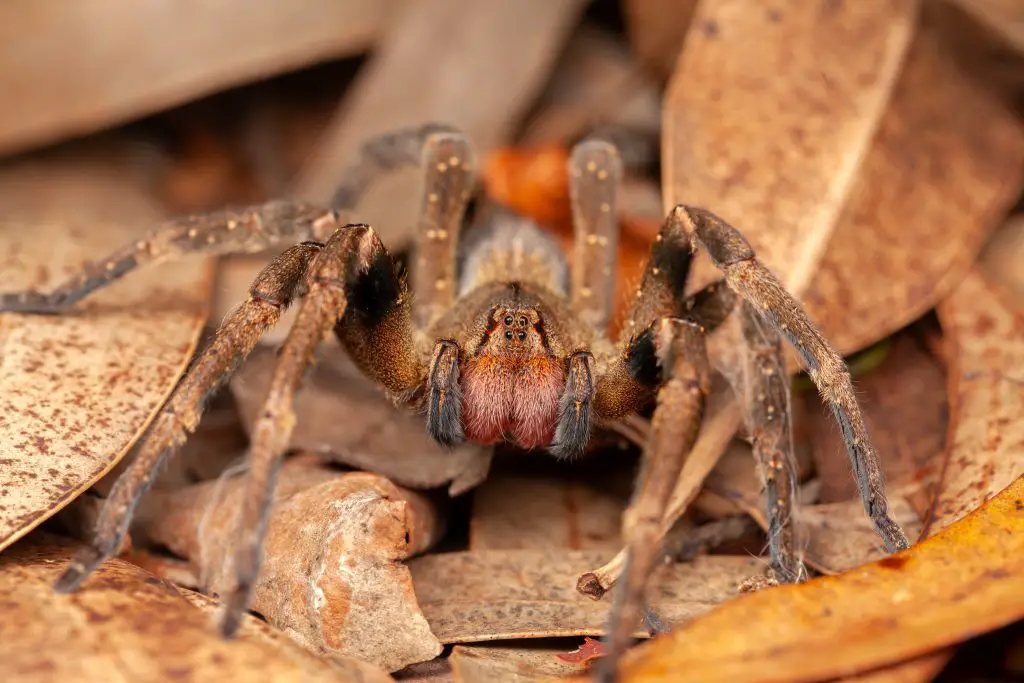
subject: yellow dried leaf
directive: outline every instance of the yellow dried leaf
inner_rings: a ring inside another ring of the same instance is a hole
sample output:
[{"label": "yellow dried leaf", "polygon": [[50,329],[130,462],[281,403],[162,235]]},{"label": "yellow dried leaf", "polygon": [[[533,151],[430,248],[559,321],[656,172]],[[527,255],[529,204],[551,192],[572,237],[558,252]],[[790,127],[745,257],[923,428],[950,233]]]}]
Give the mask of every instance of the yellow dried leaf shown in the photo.
[{"label": "yellow dried leaf", "polygon": [[845,573],[754,593],[728,603],[672,633],[631,650],[622,661],[622,682],[746,681],[750,683],[819,681],[869,670],[922,655],[1024,617],[1024,481],[1023,477],[969,516],[906,551]]},{"label": "yellow dried leaf", "polygon": [[[207,260],[199,259],[143,269],[81,303],[71,314],[56,316],[0,315],[0,549],[5,548],[75,498],[120,461],[174,386],[194,350],[206,318],[212,273]],[[0,292],[52,287],[91,259],[99,259],[155,225],[161,216],[133,181],[131,168],[70,153],[67,157],[19,162],[0,170],[0,206],[4,206],[0,234]]]}]

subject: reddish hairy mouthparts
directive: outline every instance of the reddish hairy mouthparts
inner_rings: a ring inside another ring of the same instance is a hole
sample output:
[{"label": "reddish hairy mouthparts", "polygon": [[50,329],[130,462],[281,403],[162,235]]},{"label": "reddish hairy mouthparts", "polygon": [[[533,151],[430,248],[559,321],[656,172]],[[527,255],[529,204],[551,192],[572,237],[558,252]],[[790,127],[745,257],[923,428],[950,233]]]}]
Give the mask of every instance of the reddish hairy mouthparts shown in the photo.
[{"label": "reddish hairy mouthparts", "polygon": [[507,439],[523,448],[545,447],[552,442],[557,424],[559,400],[565,384],[564,368],[556,359],[546,356],[531,356],[524,358],[513,356],[484,354],[469,360],[463,380],[463,421],[467,438],[483,443],[492,443]]}]

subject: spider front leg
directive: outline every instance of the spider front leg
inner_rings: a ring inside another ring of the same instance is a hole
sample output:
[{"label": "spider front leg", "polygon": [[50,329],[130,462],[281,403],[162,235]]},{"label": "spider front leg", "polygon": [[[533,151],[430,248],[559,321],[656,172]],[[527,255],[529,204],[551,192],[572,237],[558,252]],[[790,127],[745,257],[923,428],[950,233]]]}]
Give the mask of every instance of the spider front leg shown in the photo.
[{"label": "spider front leg", "polygon": [[144,436],[134,460],[114,485],[100,512],[93,542],[75,556],[55,585],[59,592],[72,592],[104,561],[113,555],[126,534],[134,510],[142,496],[149,489],[162,465],[183,443],[198,424],[206,400],[230,375],[241,361],[249,354],[264,332],[275,325],[290,302],[304,291],[306,269],[321,247],[319,243],[304,243],[292,247],[281,254],[259,274],[250,289],[250,297],[224,320],[209,346],[194,359]]},{"label": "spider front leg", "polygon": [[751,247],[737,230],[712,213],[701,209],[679,205],[671,212],[665,227],[665,234],[685,235],[694,247],[705,250],[717,267],[724,272],[729,286],[749,302],[760,318],[780,332],[800,353],[806,364],[808,372],[825,401],[831,406],[841,431],[866,510],[888,551],[895,552],[910,547],[906,535],[889,513],[882,473],[877,453],[869,437],[846,364],[842,358],[826,341],[795,298],[789,294],[776,276],[757,260]]},{"label": "spider front leg", "polygon": [[[323,247],[310,265],[305,281],[307,291],[294,324],[279,353],[279,358],[258,420],[252,430],[250,455],[233,564],[234,584],[226,596],[220,631],[226,636],[234,635],[251,598],[251,593],[261,565],[263,546],[278,468],[289,443],[296,420],[293,403],[307,369],[313,361],[317,347],[336,324],[347,316],[349,304],[366,305],[354,292],[365,286],[365,280],[380,277],[373,268],[382,264],[393,269],[390,258],[373,229],[366,225],[351,225],[337,231]],[[405,346],[412,348],[411,326],[404,330]],[[414,364],[408,369],[419,376],[423,369]]]},{"label": "spider front leg", "polygon": [[765,323],[745,300],[740,309],[742,331],[746,346],[746,361],[742,391],[748,431],[751,435],[753,451],[764,488],[767,512],[769,552],[772,567],[778,581],[786,583],[798,582],[806,578],[806,570],[797,552],[793,522],[796,503],[797,470],[793,449],[789,380],[782,351],[780,336],[775,329]]},{"label": "spider front leg", "polygon": [[381,173],[401,167],[421,163],[422,148],[432,136],[449,134],[450,128],[437,123],[373,138],[365,143],[355,161],[344,171],[331,208],[287,200],[277,200],[239,210],[173,218],[163,223],[144,237],[123,246],[100,260],[86,264],[76,273],[49,292],[31,291],[0,293],[0,312],[47,314],[62,313],[93,292],[118,280],[136,268],[193,254],[218,255],[262,252],[306,240],[325,241],[346,218],[341,215],[353,209],[371,184]]},{"label": "spider front leg", "polygon": [[663,375],[652,420],[649,439],[645,445],[641,471],[632,501],[624,515],[623,532],[626,544],[626,562],[622,578],[617,586],[607,641],[607,656],[598,663],[598,680],[614,681],[618,659],[629,644],[633,630],[641,623],[645,610],[645,594],[648,577],[662,556],[662,525],[669,500],[685,460],[697,438],[707,395],[710,390],[710,372],[703,330],[697,323],[676,318],[662,318],[652,326],[653,348]]}]

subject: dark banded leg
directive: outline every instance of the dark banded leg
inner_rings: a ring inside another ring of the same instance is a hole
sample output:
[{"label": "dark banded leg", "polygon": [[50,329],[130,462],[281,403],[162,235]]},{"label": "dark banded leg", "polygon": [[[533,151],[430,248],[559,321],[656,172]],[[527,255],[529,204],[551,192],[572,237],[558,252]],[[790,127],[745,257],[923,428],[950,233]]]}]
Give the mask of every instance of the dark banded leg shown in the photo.
[{"label": "dark banded leg", "polygon": [[94,539],[90,545],[75,556],[55,585],[59,592],[72,592],[120,546],[138,502],[152,484],[163,463],[184,443],[187,437],[197,426],[206,400],[231,374],[242,360],[249,354],[264,332],[277,323],[283,311],[294,298],[304,293],[306,269],[321,247],[317,242],[294,246],[280,255],[259,274],[250,289],[250,298],[225,319],[211,343],[193,361],[143,438],[136,458],[116,482],[99,515]]},{"label": "dark banded leg", "polygon": [[870,439],[845,362],[819,332],[796,299],[788,293],[776,276],[757,260],[751,247],[737,230],[707,210],[679,205],[672,211],[666,225],[677,239],[688,238],[694,246],[707,252],[717,267],[722,270],[730,287],[751,304],[759,317],[780,332],[801,354],[810,376],[833,411],[840,428],[867,513],[888,550],[893,552],[910,547],[906,535],[889,513],[878,455]]},{"label": "dark banded leg", "polygon": [[592,406],[595,392],[593,365],[593,356],[588,352],[577,352],[570,357],[566,385],[559,404],[559,418],[553,442],[549,450],[558,459],[567,459],[582,455],[590,438]]}]

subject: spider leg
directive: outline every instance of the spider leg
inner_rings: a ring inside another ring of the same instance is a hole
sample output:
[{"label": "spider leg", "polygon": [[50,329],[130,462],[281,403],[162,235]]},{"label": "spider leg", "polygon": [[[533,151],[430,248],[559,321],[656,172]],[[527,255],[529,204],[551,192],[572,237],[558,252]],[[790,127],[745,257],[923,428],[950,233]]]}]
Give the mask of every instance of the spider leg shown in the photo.
[{"label": "spider leg", "polygon": [[618,658],[629,644],[632,633],[641,622],[645,612],[645,590],[648,577],[663,554],[662,525],[669,499],[686,457],[697,439],[707,395],[710,390],[710,372],[703,330],[695,323],[677,318],[662,318],[653,325],[653,345],[665,378],[657,394],[657,406],[653,414],[649,439],[645,445],[641,470],[633,497],[623,519],[623,532],[626,548],[625,572],[617,585],[607,641],[607,656],[598,663],[598,681],[613,681]]},{"label": "spider leg", "polygon": [[810,376],[833,411],[840,428],[867,513],[888,550],[893,552],[910,547],[906,535],[889,513],[882,473],[877,453],[869,437],[846,364],[816,328],[795,298],[789,294],[776,276],[757,260],[751,247],[737,230],[713,214],[701,209],[681,205],[672,210],[665,227],[679,238],[688,238],[694,246],[704,249],[718,268],[722,270],[730,287],[751,304],[761,318],[780,332],[799,351],[805,362]]},{"label": "spider leg", "polygon": [[424,171],[424,189],[417,232],[416,262],[412,272],[413,291],[417,292],[413,313],[415,322],[423,329],[449,309],[456,296],[456,254],[464,214],[476,176],[475,169],[476,161],[473,149],[465,136],[456,132],[435,132],[428,136],[422,147],[422,167]]},{"label": "spider leg", "polygon": [[306,240],[325,241],[344,220],[339,214],[352,210],[374,179],[383,172],[420,162],[423,145],[430,135],[450,129],[437,123],[374,138],[365,143],[359,156],[342,174],[343,179],[332,204],[333,209],[302,202],[278,200],[237,210],[174,218],[164,222],[146,236],[119,248],[101,260],[85,264],[81,269],[49,292],[28,291],[0,293],[0,312],[59,314],[93,292],[112,283],[145,264],[178,258],[190,254],[220,255],[236,253],[257,253]]},{"label": "spider leg", "polygon": [[741,324],[747,348],[743,390],[748,431],[752,434],[753,451],[765,489],[771,565],[779,582],[796,582],[807,578],[806,570],[797,553],[793,523],[796,501],[797,471],[793,449],[789,381],[782,353],[781,338],[775,329],[764,323],[747,301],[741,307]]},{"label": "spider leg", "polygon": [[143,437],[138,453],[127,470],[116,482],[100,513],[93,542],[76,555],[56,583],[56,591],[72,592],[104,561],[116,551],[126,533],[136,505],[151,485],[163,462],[174,453],[197,426],[206,400],[250,352],[264,332],[278,322],[283,311],[294,298],[301,295],[305,286],[304,276],[311,261],[322,247],[317,243],[303,243],[289,248],[275,259],[258,275],[250,289],[250,297],[224,320],[210,344],[194,360]]},{"label": "spider leg", "polygon": [[617,149],[610,143],[596,138],[578,143],[573,150],[569,163],[570,192],[574,225],[574,246],[571,291],[571,301],[577,316],[601,334],[607,329],[614,307],[615,285],[615,266],[619,237],[618,215],[616,201],[623,173],[623,164]]},{"label": "spider leg", "polygon": [[261,566],[262,550],[278,467],[287,448],[296,421],[294,402],[306,370],[313,361],[317,347],[347,309],[347,291],[370,269],[377,255],[383,248],[373,229],[366,225],[352,225],[338,231],[330,238],[310,265],[306,279],[307,292],[301,303],[298,315],[281,349],[265,402],[252,432],[249,466],[239,521],[238,538],[233,567],[235,583],[226,597],[221,629],[223,635],[230,637],[237,631],[241,617],[249,603],[253,586]]}]

